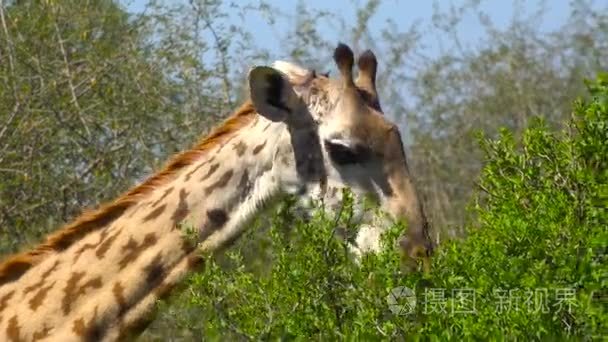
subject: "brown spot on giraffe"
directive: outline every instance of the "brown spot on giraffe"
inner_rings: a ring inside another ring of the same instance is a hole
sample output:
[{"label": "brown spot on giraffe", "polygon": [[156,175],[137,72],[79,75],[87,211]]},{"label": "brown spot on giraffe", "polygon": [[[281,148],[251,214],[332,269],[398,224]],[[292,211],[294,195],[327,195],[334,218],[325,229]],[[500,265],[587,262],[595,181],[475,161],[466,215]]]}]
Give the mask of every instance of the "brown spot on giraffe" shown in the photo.
[{"label": "brown spot on giraffe", "polygon": [[200,236],[200,240],[203,241],[206,239],[216,231],[223,227],[223,226],[228,220],[228,216],[225,210],[221,209],[213,209],[207,211],[207,219],[208,219],[206,223],[201,230]]},{"label": "brown spot on giraffe", "polygon": [[[161,299],[168,294],[170,289],[174,287],[175,283],[164,283],[165,275],[166,275],[161,253],[158,253],[153,260],[144,267],[143,270],[146,277],[146,281],[145,285],[151,290],[152,290],[157,299]],[[153,320],[153,316],[147,315],[139,316],[135,321],[130,322],[128,326],[126,324],[121,330],[118,340],[132,340],[136,338],[146,329]],[[117,302],[121,303],[122,302],[121,298],[123,290],[121,285],[117,286],[115,283],[114,292]],[[183,255],[176,264],[181,262],[188,254]],[[187,244],[182,243],[182,250],[186,248]],[[125,305],[127,304],[125,300]]]},{"label": "brown spot on giraffe", "polygon": [[[185,260],[188,269],[192,270],[194,268],[202,264],[203,258],[199,251],[193,251],[186,254],[175,264],[181,264]],[[158,285],[155,287],[154,292],[159,299],[163,299],[169,294],[171,289],[175,286],[175,283],[165,281],[167,280],[163,277]]]},{"label": "brown spot on giraffe", "polygon": [[249,179],[249,174],[248,170],[244,170],[238,185],[238,188],[241,192],[240,198],[242,200],[248,196],[251,190],[252,185]]},{"label": "brown spot on giraffe", "polygon": [[215,163],[210,167],[208,171],[200,180],[201,182],[204,181],[210,177],[219,167],[219,163]]},{"label": "brown spot on giraffe", "polygon": [[30,307],[32,311],[36,311],[39,306],[43,303],[49,290],[50,290],[54,287],[55,283],[55,281],[44,287],[41,287],[35,295],[30,299],[29,304]]},{"label": "brown spot on giraffe", "polygon": [[0,314],[7,306],[8,301],[12,298],[15,293],[15,290],[13,290],[3,295],[0,299]]},{"label": "brown spot on giraffe", "polygon": [[105,255],[105,254],[109,249],[119,235],[122,229],[123,228],[119,228],[115,233],[100,244],[96,250],[95,253],[98,259],[102,259]]},{"label": "brown spot on giraffe", "polygon": [[222,188],[226,186],[232,177],[233,173],[233,170],[227,170],[220,178],[220,179],[206,188],[205,189],[205,194],[208,195],[212,193],[214,191],[219,188]]},{"label": "brown spot on giraffe", "polygon": [[137,339],[137,337],[141,335],[151,324],[155,320],[151,314],[146,316],[142,316],[138,318],[127,326],[125,325],[123,329],[120,332],[118,339],[120,341],[132,341]]},{"label": "brown spot on giraffe", "polygon": [[[15,294],[15,290],[13,290],[3,295],[0,299],[0,314],[1,314],[4,309],[6,309],[8,302],[13,296]],[[4,316],[0,315],[0,324],[1,323],[3,319],[3,317]]]},{"label": "brown spot on giraffe", "polygon": [[224,143],[220,146],[216,152],[216,155],[220,153],[221,153],[222,149],[227,145],[228,145],[229,142],[235,138],[235,136],[233,135],[226,139]]},{"label": "brown spot on giraffe", "polygon": [[124,291],[125,289],[119,281],[117,281],[114,285],[112,289],[112,292],[117,303],[119,307],[119,311],[118,316],[123,316],[127,309],[127,303],[124,295]]},{"label": "brown spot on giraffe", "polygon": [[103,336],[103,332],[98,324],[96,324],[98,311],[97,305],[94,310],[94,315],[90,318],[88,322],[85,321],[84,317],[74,320],[72,330],[75,334],[81,338],[86,341],[100,341]]},{"label": "brown spot on giraffe", "polygon": [[212,157],[196,166],[194,169],[186,174],[185,181],[189,181],[192,175],[196,172],[201,168],[206,165],[214,161],[215,157],[216,156],[212,156]]},{"label": "brown spot on giraffe", "polygon": [[151,288],[153,288],[161,282],[164,277],[165,273],[164,264],[163,266],[162,257],[160,253],[148,264],[144,267],[144,271],[146,275],[146,281]]},{"label": "brown spot on giraffe", "polygon": [[32,340],[32,341],[36,341],[49,337],[49,333],[50,333],[52,329],[51,328],[46,326],[46,324],[43,324],[43,327],[39,330],[33,333]]},{"label": "brown spot on giraffe", "polygon": [[167,204],[163,204],[152,211],[145,216],[142,221],[144,223],[149,221],[155,219],[163,213],[166,208]]},{"label": "brown spot on giraffe", "polygon": [[253,155],[257,155],[265,146],[267,142],[267,140],[264,141],[264,142],[254,147],[253,151],[252,149]]},{"label": "brown spot on giraffe", "polygon": [[56,260],[54,264],[46,271],[42,274],[40,280],[36,283],[32,285],[25,288],[23,292],[24,296],[30,292],[39,288],[42,287],[46,280],[49,276],[57,267],[60,261]]},{"label": "brown spot on giraffe", "polygon": [[235,144],[233,148],[236,152],[239,157],[243,155],[246,151],[247,146],[246,145],[243,141],[239,141],[239,142]]},{"label": "brown spot on giraffe", "polygon": [[20,337],[20,328],[17,317],[15,314],[11,319],[9,319],[6,331],[6,334],[10,341],[15,342],[17,342],[26,341]]},{"label": "brown spot on giraffe", "polygon": [[75,256],[74,261],[75,262],[79,259],[82,254],[83,253],[87,250],[96,248],[100,243],[104,240],[108,233],[108,229],[104,229],[100,234],[100,237],[98,242],[94,243],[87,243],[85,244],[75,252]]},{"label": "brown spot on giraffe", "polygon": [[[159,199],[152,203],[152,207],[155,207],[164,199],[174,190],[174,187],[172,186],[165,190],[163,194]],[[189,177],[188,176],[186,180],[188,180]]]},{"label": "brown spot on giraffe", "polygon": [[89,280],[80,286],[79,285],[80,280],[87,274],[84,272],[73,272],[64,289],[64,297],[62,301],[62,309],[65,316],[70,312],[71,306],[80,296],[86,293],[87,289],[97,289],[102,286],[101,277],[96,277]]},{"label": "brown spot on giraffe", "polygon": [[174,226],[176,226],[189,214],[188,207],[186,200],[188,193],[185,189],[181,189],[179,195],[179,201],[176,209],[171,218],[173,220]]},{"label": "brown spot on giraffe", "polygon": [[207,216],[209,220],[209,227],[212,227],[213,229],[217,229],[224,225],[228,219],[228,215],[227,214],[224,210],[220,209],[212,209],[207,212]]},{"label": "brown spot on giraffe", "polygon": [[118,263],[121,270],[127,265],[137,259],[137,258],[142,251],[153,246],[157,243],[157,238],[155,233],[149,233],[144,236],[143,240],[139,245],[131,236],[128,242],[121,249],[126,252],[122,258]]}]

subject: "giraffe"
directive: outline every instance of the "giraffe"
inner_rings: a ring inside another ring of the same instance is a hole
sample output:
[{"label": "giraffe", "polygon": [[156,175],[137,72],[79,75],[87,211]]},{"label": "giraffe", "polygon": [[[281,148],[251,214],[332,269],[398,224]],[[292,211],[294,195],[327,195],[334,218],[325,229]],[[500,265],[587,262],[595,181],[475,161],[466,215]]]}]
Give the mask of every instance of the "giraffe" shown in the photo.
[{"label": "giraffe", "polygon": [[[347,246],[355,257],[356,261],[360,261],[363,254],[379,252],[382,247],[381,242],[381,237],[390,224],[384,217],[376,215],[366,207],[365,202],[369,188],[352,187],[351,185],[340,182],[333,182],[329,184],[313,184],[305,194],[299,197],[295,209],[303,218],[309,218],[312,210],[318,203],[322,203],[325,210],[336,213],[342,207],[343,191],[347,184],[354,193],[353,214],[351,221],[357,223],[358,229],[354,239],[347,241]],[[417,266],[415,261],[419,255],[423,258],[423,269],[427,272],[431,271],[428,258],[432,252],[434,246],[430,236],[428,224],[422,206],[418,210],[421,216],[422,225],[418,225],[418,229],[413,227],[412,236],[416,241],[411,241],[409,236],[403,237],[400,242],[406,254],[406,267],[411,270]],[[376,87],[377,59],[371,50],[367,50],[360,55],[358,60],[359,76],[355,82],[356,88],[363,101],[373,108],[376,114],[383,114]],[[282,69],[289,70],[300,77],[309,72],[293,65],[286,64]],[[411,206],[415,208],[417,204],[417,196],[412,184]],[[405,178],[410,179],[408,170]],[[345,239],[347,234],[341,234]],[[421,233],[416,236],[415,231]]]},{"label": "giraffe", "polygon": [[160,171],[114,200],[82,215],[51,235],[34,249],[8,257],[0,266],[0,340],[13,341],[110,341],[127,339],[137,335],[149,321],[156,301],[165,296],[191,271],[204,262],[202,251],[207,252],[225,248],[241,235],[250,219],[267,203],[284,193],[305,195],[313,190],[320,196],[329,189],[351,187],[361,194],[371,194],[394,219],[407,219],[409,227],[400,241],[404,253],[414,258],[431,256],[432,244],[428,237],[426,219],[409,173],[398,128],[382,115],[375,88],[376,57],[369,51],[359,57],[359,78],[353,79],[354,54],[348,46],[339,43],[333,56],[341,77],[334,79],[286,62],[251,68],[248,77],[250,98],[223,123],[191,148],[176,155]]}]

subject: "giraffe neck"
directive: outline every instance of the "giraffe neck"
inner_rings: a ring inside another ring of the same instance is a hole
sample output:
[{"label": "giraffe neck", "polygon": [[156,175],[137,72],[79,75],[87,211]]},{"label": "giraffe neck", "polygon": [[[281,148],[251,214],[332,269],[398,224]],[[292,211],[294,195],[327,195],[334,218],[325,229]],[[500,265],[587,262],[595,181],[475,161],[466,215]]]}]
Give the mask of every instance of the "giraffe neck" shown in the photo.
[{"label": "giraffe neck", "polygon": [[199,250],[212,251],[229,243],[239,236],[246,222],[270,199],[280,191],[276,173],[273,168],[274,152],[289,139],[285,126],[254,116],[247,126],[222,138],[221,142],[201,155],[179,171],[170,181],[141,196],[137,202],[105,226],[85,235],[62,252],[51,253],[15,281],[0,287],[0,336],[8,340],[34,340],[38,338],[48,338],[52,340],[94,339],[111,340],[127,335],[147,318],[157,299],[168,293],[181,279],[201,261]]}]

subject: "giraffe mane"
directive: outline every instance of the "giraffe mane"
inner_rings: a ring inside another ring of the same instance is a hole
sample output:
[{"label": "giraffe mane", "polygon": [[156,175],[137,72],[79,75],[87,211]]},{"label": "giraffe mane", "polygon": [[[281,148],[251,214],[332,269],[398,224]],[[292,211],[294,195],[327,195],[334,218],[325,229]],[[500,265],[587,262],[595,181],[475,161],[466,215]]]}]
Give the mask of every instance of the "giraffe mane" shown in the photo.
[{"label": "giraffe mane", "polygon": [[119,217],[129,208],[138,203],[141,198],[155,189],[173,179],[176,174],[185,167],[190,165],[198,159],[201,155],[215,146],[226,140],[226,137],[239,130],[252,120],[256,112],[251,101],[247,101],[220,125],[214,129],[191,148],[172,157],[161,170],[148,178],[143,182],[124,193],[114,200],[101,205],[95,209],[85,211],[74,220],[48,236],[45,241],[30,250],[9,256],[4,262],[0,263],[0,286],[18,279],[28,270],[40,262],[46,254],[67,249],[75,242],[87,234],[107,225]]}]

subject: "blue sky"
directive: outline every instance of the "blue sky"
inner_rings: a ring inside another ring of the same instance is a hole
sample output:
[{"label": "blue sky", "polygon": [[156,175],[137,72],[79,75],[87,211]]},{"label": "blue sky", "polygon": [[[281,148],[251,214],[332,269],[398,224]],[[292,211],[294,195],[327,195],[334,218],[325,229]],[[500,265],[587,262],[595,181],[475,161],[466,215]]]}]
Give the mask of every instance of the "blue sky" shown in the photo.
[{"label": "blue sky", "polygon": [[[423,34],[416,46],[416,51],[421,53],[422,59],[433,58],[441,54],[441,48],[450,49],[454,46],[447,36],[433,27],[432,19],[436,9],[443,13],[448,12],[451,7],[458,8],[475,0],[384,0],[370,21],[369,27],[374,37],[380,37],[379,32],[388,26],[386,24],[389,19],[396,23],[400,32],[406,32],[412,25],[416,25],[417,31]],[[496,28],[502,29],[511,25],[515,16],[528,22],[536,22],[541,31],[550,32],[567,24],[571,11],[571,0],[516,0],[512,1],[502,0],[479,0],[480,4],[477,8],[487,16]],[[234,24],[247,29],[252,34],[257,46],[270,52],[270,61],[278,59],[291,60],[278,46],[285,33],[293,31],[293,21],[296,11],[297,1],[265,0],[281,10],[272,18],[277,22],[272,26],[260,15],[249,15],[245,22],[235,13],[231,11],[230,20],[235,20]],[[474,48],[486,45],[482,43],[486,31],[475,12],[468,11],[456,27],[461,45]],[[367,0],[305,0],[307,7],[339,14],[348,24],[356,20],[356,8],[353,3],[365,4]],[[352,43],[344,40],[344,36],[335,22],[324,19],[327,26],[316,28],[329,41]],[[148,0],[121,0],[132,13],[142,12]],[[608,11],[608,0],[594,0],[591,5],[595,10]],[[403,97],[410,104],[417,100],[403,87]],[[263,62],[247,60],[241,65],[243,73],[252,63]],[[535,13],[543,6],[543,17],[537,17]],[[408,56],[408,64],[416,64],[413,56]],[[247,3],[258,3],[258,0],[248,0]],[[403,136],[407,140],[409,136],[406,131]],[[326,70],[331,71],[331,63]],[[177,0],[183,3],[189,0]],[[211,55],[206,60],[215,58]]]},{"label": "blue sky", "polygon": [[[379,30],[384,27],[387,20],[392,19],[401,29],[405,29],[414,24],[419,24],[423,32],[431,28],[432,19],[434,8],[438,7],[441,11],[446,11],[452,6],[458,7],[471,1],[469,0],[445,0],[441,1],[409,0],[384,0],[371,21],[370,26],[371,30]],[[544,3],[538,0],[518,1],[496,0],[481,0],[480,9],[499,27],[504,27],[510,24],[515,14],[522,14],[526,17],[534,16],[535,11]],[[248,21],[241,24],[253,32],[259,44],[273,52],[279,57],[277,32],[283,31],[290,23],[289,17],[284,17],[277,16],[277,24],[273,31],[263,17],[250,17]],[[570,10],[570,1],[562,0],[549,0],[544,2],[545,9],[544,16],[538,19],[538,25],[545,31],[549,31],[562,25],[567,21]],[[364,4],[365,0],[306,0],[308,7],[340,14],[348,21],[354,21],[356,17],[354,3]],[[483,28],[475,15],[470,14],[457,26],[462,43],[475,45],[482,37]],[[284,13],[291,15],[295,13],[297,1],[267,0],[270,4],[279,8]],[[429,48],[428,52],[433,55],[439,52],[440,47],[447,42],[440,42],[436,36],[428,35],[423,38],[423,44]],[[138,12],[142,11],[147,0],[125,0],[128,10],[132,12]],[[329,27],[325,31],[330,38],[334,38],[336,42],[340,40],[339,33],[335,28]],[[594,7],[606,9],[608,4],[604,1],[594,1]]]}]

